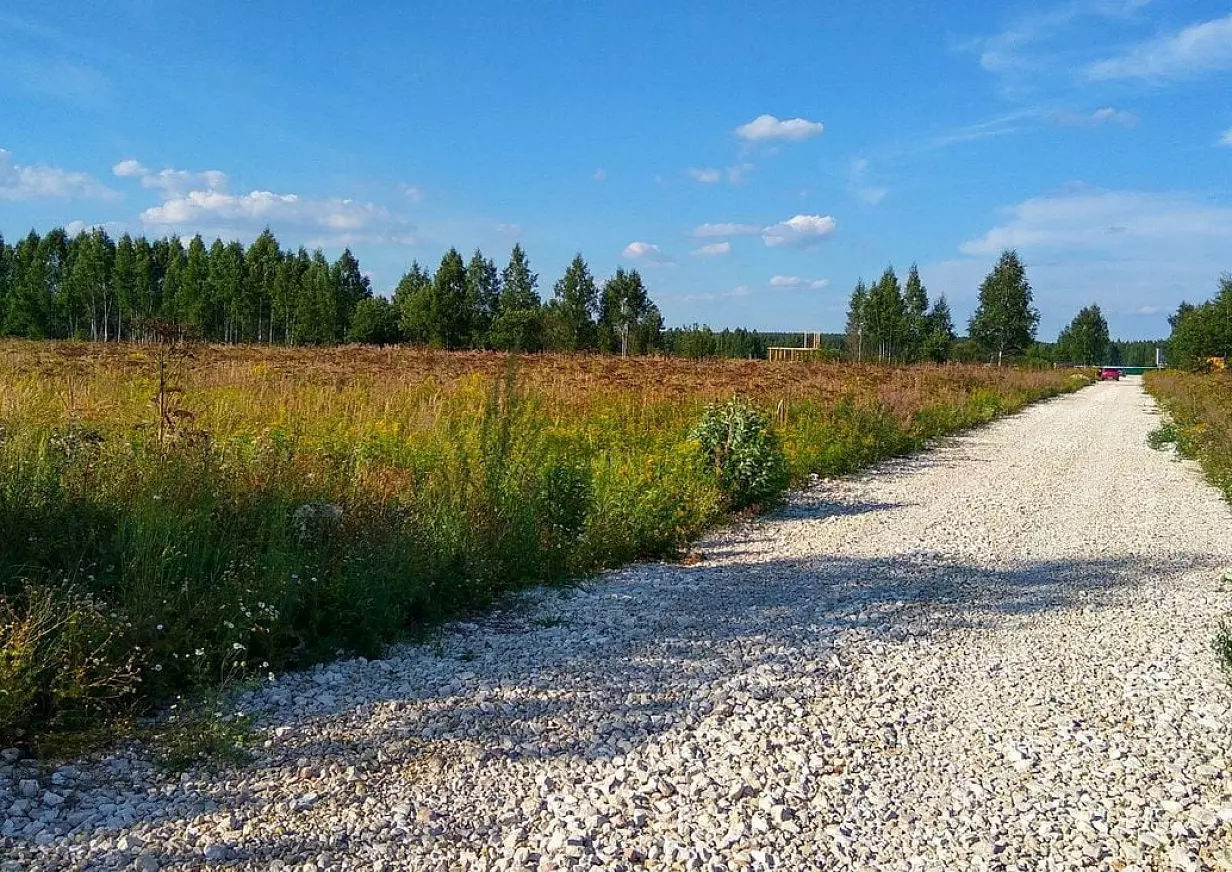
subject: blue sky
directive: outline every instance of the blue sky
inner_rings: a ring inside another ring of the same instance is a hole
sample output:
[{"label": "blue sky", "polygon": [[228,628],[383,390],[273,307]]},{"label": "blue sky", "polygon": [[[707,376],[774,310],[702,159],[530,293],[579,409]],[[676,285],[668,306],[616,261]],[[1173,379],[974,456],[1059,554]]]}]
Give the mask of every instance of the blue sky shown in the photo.
[{"label": "blue sky", "polygon": [[1206,299],[1232,263],[1232,3],[1079,0],[1057,3],[798,2],[675,4],[656,2],[295,3],[122,0],[47,5],[11,0],[0,11],[0,228],[10,240],[34,227],[102,225],[111,231],[250,239],[267,223],[285,245],[322,245],[331,256],[350,244],[379,291],[388,293],[414,257],[433,265],[448,246],[482,249],[502,264],[515,240],[526,247],[545,294],[579,250],[601,279],[619,266],[639,267],[670,324],[840,330],[851,285],[917,261],[930,294],[946,293],[961,322],[974,306],[978,283],[1004,246],[1020,248],[1042,313],[1041,338],[1051,338],[1084,303],[1099,302],[1118,336],[1144,339],[1167,334],[1166,316],[1181,299]]}]

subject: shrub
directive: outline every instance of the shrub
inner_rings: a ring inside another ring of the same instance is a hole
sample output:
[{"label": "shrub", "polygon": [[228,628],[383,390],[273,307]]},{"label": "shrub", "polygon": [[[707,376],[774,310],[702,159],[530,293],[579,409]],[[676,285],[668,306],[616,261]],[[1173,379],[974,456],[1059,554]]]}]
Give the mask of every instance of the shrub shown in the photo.
[{"label": "shrub", "polygon": [[126,637],[126,621],[71,585],[57,587],[27,584],[20,593],[0,598],[0,741],[7,745],[24,740],[33,727],[56,731],[87,728],[122,709],[131,699],[139,684],[139,653]]},{"label": "shrub", "polygon": [[730,508],[741,509],[757,504],[769,504],[778,500],[789,484],[787,460],[778,437],[773,431],[770,420],[753,405],[737,397],[725,403],[707,405],[701,420],[691,433],[691,438],[698,442],[706,462],[717,480]]}]

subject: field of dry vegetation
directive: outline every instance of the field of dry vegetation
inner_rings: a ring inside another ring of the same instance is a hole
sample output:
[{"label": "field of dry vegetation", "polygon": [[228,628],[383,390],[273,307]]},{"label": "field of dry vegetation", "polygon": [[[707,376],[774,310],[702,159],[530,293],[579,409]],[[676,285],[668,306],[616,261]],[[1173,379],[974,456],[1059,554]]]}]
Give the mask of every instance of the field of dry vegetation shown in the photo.
[{"label": "field of dry vegetation", "polygon": [[0,341],[0,743],[29,745],[156,705],[178,693],[274,672],[347,652],[374,654],[386,643],[446,617],[483,606],[501,592],[534,583],[559,582],[638,558],[670,557],[741,504],[694,431],[707,405],[739,395],[763,411],[772,428],[763,449],[775,451],[785,473],[773,487],[850,471],[1088,382],[1080,373],[978,367],[893,367],[541,355],[514,360],[500,354],[369,348],[301,349],[97,345]]}]

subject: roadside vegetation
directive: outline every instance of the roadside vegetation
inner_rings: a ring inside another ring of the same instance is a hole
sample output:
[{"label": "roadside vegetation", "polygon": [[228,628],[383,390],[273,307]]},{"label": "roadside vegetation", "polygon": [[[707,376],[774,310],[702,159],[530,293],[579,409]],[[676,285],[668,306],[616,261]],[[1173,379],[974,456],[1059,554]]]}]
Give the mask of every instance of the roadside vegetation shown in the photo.
[{"label": "roadside vegetation", "polygon": [[171,338],[160,344],[0,342],[0,742],[30,746],[237,679],[259,679],[344,652],[376,655],[383,645],[441,619],[483,606],[504,591],[540,582],[560,582],[638,558],[671,557],[730,512],[774,504],[787,486],[920,449],[929,438],[969,427],[1086,383],[1081,374],[982,367],[892,367],[537,355],[518,361],[500,354],[363,347],[330,350],[193,346]]},{"label": "roadside vegetation", "polygon": [[[1220,278],[1218,290],[1213,299],[1196,305],[1184,301],[1169,319],[1172,333],[1167,345],[1169,359],[1179,368],[1146,374],[1145,385],[1167,415],[1167,420],[1148,436],[1151,444],[1158,448],[1174,444],[1178,452],[1199,462],[1209,480],[1232,502],[1232,372],[1226,368],[1232,357],[1232,275],[1226,274]],[[1220,624],[1213,642],[1214,651],[1222,667],[1232,680],[1232,619],[1232,614]]]}]

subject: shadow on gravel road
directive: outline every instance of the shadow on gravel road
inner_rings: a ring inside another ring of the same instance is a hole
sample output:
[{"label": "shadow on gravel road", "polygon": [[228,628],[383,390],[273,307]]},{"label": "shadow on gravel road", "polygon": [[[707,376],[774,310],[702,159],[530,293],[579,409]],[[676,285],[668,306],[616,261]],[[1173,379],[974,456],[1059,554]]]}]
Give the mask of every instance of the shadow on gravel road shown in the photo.
[{"label": "shadow on gravel road", "polygon": [[[547,625],[497,612],[478,623],[480,630],[457,644],[479,644],[466,660],[449,650],[434,658],[426,648],[400,650],[399,672],[368,663],[364,677],[338,689],[340,713],[284,721],[293,728],[246,771],[213,778],[207,801],[242,816],[259,816],[269,799],[230,788],[238,776],[252,782],[289,782],[304,765],[320,771],[353,763],[362,771],[394,767],[408,779],[416,772],[467,772],[498,756],[524,761],[563,756],[599,761],[655,740],[661,734],[706,714],[715,692],[767,693],[790,685],[801,663],[825,663],[840,635],[891,645],[944,645],[948,635],[1019,616],[1058,610],[1099,610],[1133,596],[1140,581],[1215,567],[1200,557],[1150,562],[1134,559],[1038,562],[1003,571],[946,562],[936,555],[916,555],[908,559],[827,559],[728,564],[733,552],[694,566],[644,565],[619,572],[562,601],[569,614],[561,624]],[[329,832],[296,832],[295,842],[329,852]],[[273,858],[287,846],[272,836],[250,856]],[[349,737],[345,742],[320,737],[333,724]],[[696,680],[699,696],[684,698],[678,688]],[[181,828],[192,820],[165,818],[148,820]],[[435,665],[430,677],[415,673],[416,663]],[[201,861],[166,852],[163,862]],[[303,692],[312,692],[311,681],[294,678]]]}]

